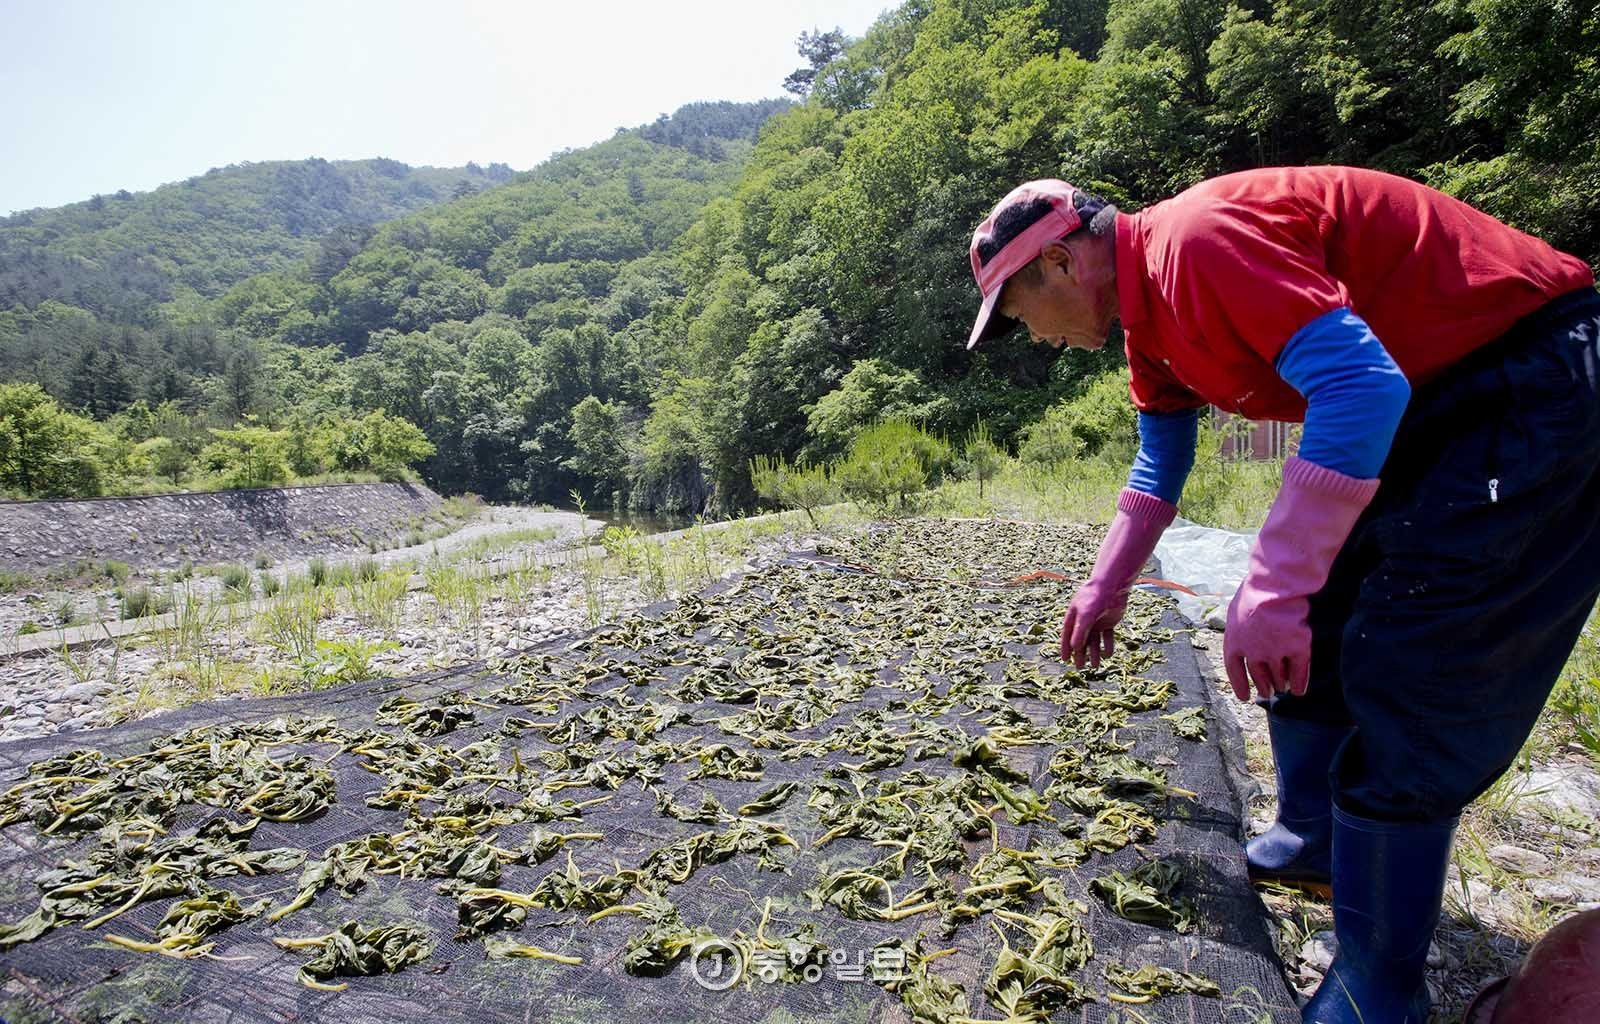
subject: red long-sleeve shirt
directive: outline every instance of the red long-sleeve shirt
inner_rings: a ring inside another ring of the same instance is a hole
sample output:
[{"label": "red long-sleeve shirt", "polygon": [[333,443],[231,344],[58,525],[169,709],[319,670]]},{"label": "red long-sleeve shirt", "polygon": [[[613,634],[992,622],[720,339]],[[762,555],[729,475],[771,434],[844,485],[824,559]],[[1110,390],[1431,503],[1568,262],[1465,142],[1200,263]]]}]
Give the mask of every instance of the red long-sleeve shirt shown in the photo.
[{"label": "red long-sleeve shirt", "polygon": [[1595,282],[1585,263],[1425,185],[1379,172],[1345,167],[1263,168],[1217,177],[1137,213],[1118,217],[1116,236],[1117,287],[1135,406],[1145,412],[1170,412],[1210,403],[1254,419],[1300,420],[1306,410],[1303,397],[1274,371],[1274,361],[1285,342],[1312,319],[1344,306],[1364,319],[1413,385],[1421,384],[1550,299]]}]

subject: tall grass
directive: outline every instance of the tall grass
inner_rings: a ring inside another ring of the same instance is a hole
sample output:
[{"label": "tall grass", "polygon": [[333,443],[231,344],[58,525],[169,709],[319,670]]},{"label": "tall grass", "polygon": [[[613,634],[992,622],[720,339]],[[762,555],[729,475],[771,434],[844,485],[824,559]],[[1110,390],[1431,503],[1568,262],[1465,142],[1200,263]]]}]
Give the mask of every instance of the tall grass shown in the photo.
[{"label": "tall grass", "polygon": [[482,607],[492,588],[492,582],[467,568],[438,560],[433,560],[425,564],[422,570],[425,590],[434,597],[438,607],[448,615],[452,623],[460,627],[476,626],[480,619]]},{"label": "tall grass", "polygon": [[1561,729],[1593,756],[1600,759],[1600,607],[1592,613],[1553,692],[1550,703]]},{"label": "tall grass", "polygon": [[169,587],[167,593],[174,615],[174,627],[156,635],[157,642],[163,653],[163,660],[170,662],[185,659],[202,649],[215,628],[219,613],[217,606],[208,603],[186,583],[180,590]]},{"label": "tall grass", "polygon": [[482,560],[493,554],[521,545],[542,543],[554,539],[560,531],[553,527],[530,527],[501,532],[479,538],[452,553],[452,560],[459,561]]},{"label": "tall grass", "polygon": [[326,606],[323,595],[313,590],[284,591],[267,603],[255,619],[255,630],[262,640],[280,652],[291,662],[308,670],[316,664],[318,627]]},{"label": "tall grass", "polygon": [[[180,587],[169,585],[154,601],[171,607],[173,627],[153,633],[153,641],[161,656],[159,669],[140,681],[125,710],[135,714],[194,699],[204,700],[236,688],[248,669],[212,653],[213,642],[231,630],[233,615],[231,607],[209,602],[186,583]],[[183,682],[185,688],[157,697],[159,680]]]},{"label": "tall grass", "polygon": [[352,585],[348,591],[351,607],[360,622],[368,628],[389,631],[397,628],[402,614],[410,576],[409,570],[403,568],[384,572],[371,579]]},{"label": "tall grass", "polygon": [[135,619],[162,613],[168,609],[160,606],[159,594],[153,594],[147,585],[118,587],[117,592],[120,602],[122,619]]},{"label": "tall grass", "polygon": [[[1106,457],[1070,458],[1047,465],[1007,458],[981,498],[976,480],[947,481],[934,491],[926,506],[931,514],[953,516],[994,516],[1046,522],[1109,523],[1116,510],[1117,497],[1127,481],[1129,465]],[[1282,461],[1244,461],[1220,456],[1220,432],[1202,430],[1200,450],[1179,504],[1179,515],[1204,525],[1228,529],[1254,529],[1260,527],[1281,483]]]},{"label": "tall grass", "polygon": [[638,530],[629,526],[612,526],[601,532],[600,541],[607,553],[618,565],[621,572],[637,579],[647,599],[654,601],[664,598],[669,593],[667,558],[662,545],[640,534]]},{"label": "tall grass", "polygon": [[1283,464],[1281,460],[1258,461],[1224,456],[1221,451],[1231,431],[1225,427],[1202,427],[1194,470],[1190,474],[1179,504],[1180,515],[1204,525],[1230,529],[1259,529],[1281,483]]},{"label": "tall grass", "polygon": [[513,608],[522,608],[530,594],[548,584],[553,576],[550,566],[541,563],[536,556],[529,555],[523,557],[497,580],[495,587],[496,596]]},{"label": "tall grass", "polygon": [[597,624],[605,619],[606,590],[603,584],[603,575],[606,556],[601,548],[601,553],[596,552],[588,525],[585,502],[580,493],[574,489],[570,494],[580,519],[579,557],[577,564],[584,601],[586,617],[591,625]]},{"label": "tall grass", "polygon": [[237,564],[229,564],[222,567],[219,574],[224,590],[225,599],[248,599],[252,591],[252,582],[250,572],[245,566]]}]

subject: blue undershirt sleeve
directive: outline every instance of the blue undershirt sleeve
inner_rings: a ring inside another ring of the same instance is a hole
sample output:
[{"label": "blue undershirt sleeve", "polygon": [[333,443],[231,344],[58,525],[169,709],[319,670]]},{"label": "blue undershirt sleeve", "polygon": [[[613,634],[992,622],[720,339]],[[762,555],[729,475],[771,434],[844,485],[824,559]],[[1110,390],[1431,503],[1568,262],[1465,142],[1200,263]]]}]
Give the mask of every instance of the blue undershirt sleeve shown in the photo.
[{"label": "blue undershirt sleeve", "polygon": [[1140,443],[1128,481],[1129,488],[1153,495],[1172,504],[1177,503],[1194,462],[1198,431],[1199,409],[1160,414],[1139,412],[1137,417]]},{"label": "blue undershirt sleeve", "polygon": [[1351,310],[1342,306],[1311,321],[1289,338],[1276,360],[1276,372],[1308,400],[1299,457],[1318,465],[1360,479],[1378,477],[1410,397],[1409,382],[1365,321]]}]

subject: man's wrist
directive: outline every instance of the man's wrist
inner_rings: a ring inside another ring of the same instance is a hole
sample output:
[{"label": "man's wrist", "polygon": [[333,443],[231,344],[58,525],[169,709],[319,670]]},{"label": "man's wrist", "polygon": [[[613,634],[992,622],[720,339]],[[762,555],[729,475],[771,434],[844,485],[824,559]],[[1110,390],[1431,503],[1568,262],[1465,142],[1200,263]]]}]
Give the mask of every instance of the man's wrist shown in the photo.
[{"label": "man's wrist", "polygon": [[1176,505],[1157,496],[1134,488],[1129,487],[1123,489],[1119,495],[1117,506],[1118,510],[1141,521],[1150,523],[1164,530],[1176,516],[1177,509]]}]

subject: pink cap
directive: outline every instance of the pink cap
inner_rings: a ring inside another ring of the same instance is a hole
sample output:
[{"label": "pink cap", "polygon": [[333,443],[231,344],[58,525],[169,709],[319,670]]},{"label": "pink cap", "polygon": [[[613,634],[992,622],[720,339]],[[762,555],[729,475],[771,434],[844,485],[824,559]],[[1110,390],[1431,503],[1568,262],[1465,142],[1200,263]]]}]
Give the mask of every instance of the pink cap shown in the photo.
[{"label": "pink cap", "polygon": [[1066,237],[1084,224],[1080,211],[1089,197],[1067,182],[1057,179],[1039,179],[1022,184],[1006,195],[974,233],[969,251],[973,273],[984,299],[966,345],[969,350],[1016,327],[1016,320],[995,313],[995,306],[1009,277],[1038,257],[1046,244]]}]

